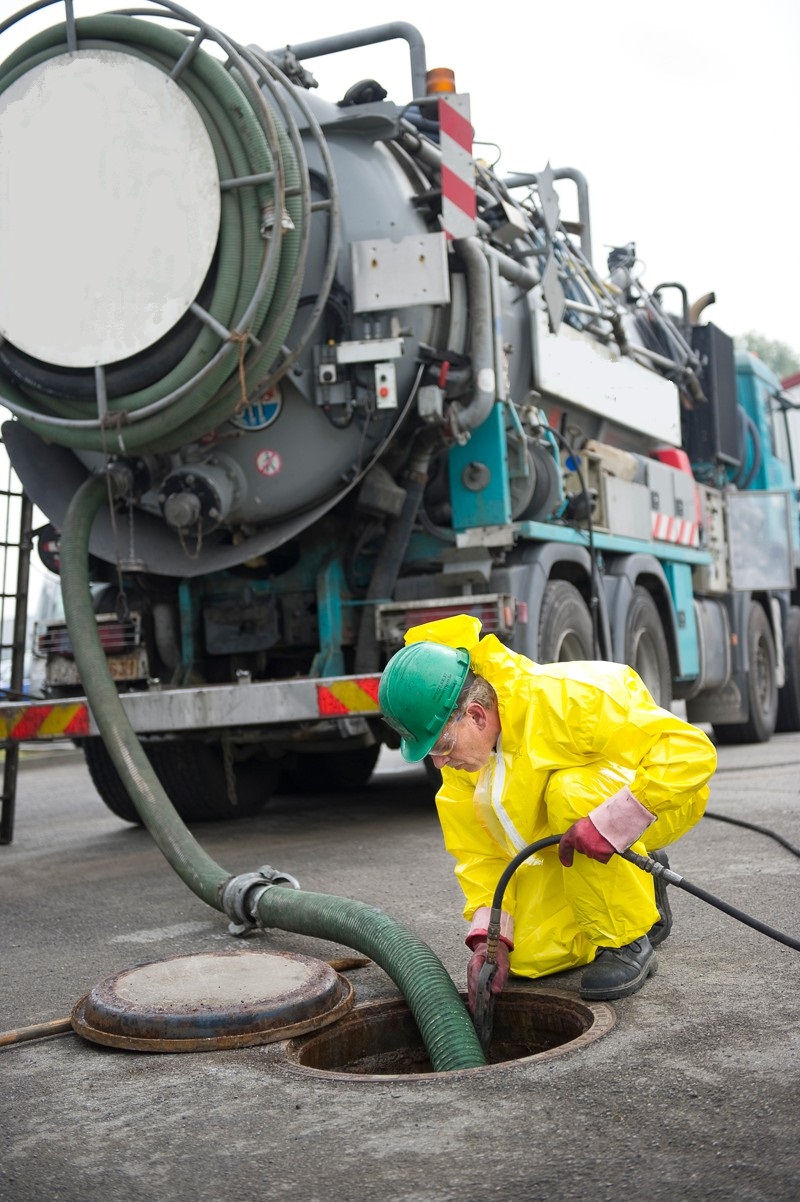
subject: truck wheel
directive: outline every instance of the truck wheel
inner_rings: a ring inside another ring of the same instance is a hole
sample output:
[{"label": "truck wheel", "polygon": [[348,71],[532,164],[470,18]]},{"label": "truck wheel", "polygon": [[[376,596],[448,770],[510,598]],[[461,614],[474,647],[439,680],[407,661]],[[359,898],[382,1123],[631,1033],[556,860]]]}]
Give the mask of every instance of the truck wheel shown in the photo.
[{"label": "truck wheel", "polygon": [[587,605],[577,588],[566,580],[550,580],[545,587],[541,605],[538,634],[538,658],[540,663],[551,663],[589,659],[593,658],[593,639],[592,622]]},{"label": "truck wheel", "polygon": [[119,776],[111,758],[101,738],[97,737],[83,741],[82,748],[86,765],[93,783],[98,793],[111,812],[124,821],[137,825],[142,825],[141,819],[127,792]]},{"label": "truck wheel", "polygon": [[726,725],[714,725],[713,729],[718,743],[725,744],[760,743],[768,741],[775,731],[778,711],[778,691],[776,683],[776,654],[771,627],[764,609],[757,602],[751,602],[748,618],[747,641],[749,670],[747,682],[747,691],[749,706],[749,717],[746,722]]},{"label": "truck wheel", "polygon": [[292,763],[281,768],[279,790],[296,795],[303,793],[335,794],[359,789],[368,782],[378,759],[381,744],[330,753],[299,755],[292,758]]},{"label": "truck wheel", "polygon": [[435,795],[441,787],[442,783],[442,774],[440,769],[435,766],[430,758],[426,756],[423,762],[428,783],[433,789]]},{"label": "truck wheel", "polygon": [[780,732],[793,732],[800,731],[800,608],[792,606],[789,610],[787,619],[785,649],[785,663],[786,679],[785,684],[779,692],[778,710],[776,730]]},{"label": "truck wheel", "polygon": [[232,757],[227,768],[222,744],[175,740],[149,744],[147,753],[166,792],[181,817],[188,823],[249,817],[259,812],[275,790],[278,777],[278,760],[253,758],[239,760]]},{"label": "truck wheel", "polygon": [[625,662],[636,671],[658,705],[668,710],[672,701],[672,681],[669,651],[658,608],[649,592],[643,586],[636,586],[626,618],[625,641]]},{"label": "truck wheel", "polygon": [[[145,744],[145,751],[164,789],[178,813],[188,823],[251,816],[260,810],[274,790],[277,774],[273,761],[249,760],[232,764],[236,805],[230,799],[223,753],[220,745],[176,741]],[[141,825],[141,820],[101,738],[92,738],[83,743],[84,757],[92,780],[103,801],[116,816],[130,823]]]}]

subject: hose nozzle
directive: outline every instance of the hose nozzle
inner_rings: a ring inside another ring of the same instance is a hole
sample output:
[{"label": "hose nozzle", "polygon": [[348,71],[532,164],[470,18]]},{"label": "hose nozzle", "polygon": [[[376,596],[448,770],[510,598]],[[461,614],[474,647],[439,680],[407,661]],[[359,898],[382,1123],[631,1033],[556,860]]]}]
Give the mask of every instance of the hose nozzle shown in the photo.
[{"label": "hose nozzle", "polygon": [[634,864],[640,869],[664,880],[668,883],[680,886],[683,880],[681,876],[657,861],[628,849],[618,854],[623,858]]}]

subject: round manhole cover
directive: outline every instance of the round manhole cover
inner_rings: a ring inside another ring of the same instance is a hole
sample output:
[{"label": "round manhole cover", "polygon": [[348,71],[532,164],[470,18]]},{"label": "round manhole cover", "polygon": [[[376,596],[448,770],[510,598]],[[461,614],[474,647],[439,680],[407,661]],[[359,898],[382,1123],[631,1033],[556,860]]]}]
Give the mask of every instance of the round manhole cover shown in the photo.
[{"label": "round manhole cover", "polygon": [[80,1035],[94,1042],[127,1049],[158,1052],[197,1051],[250,1046],[277,1041],[314,1030],[340,1018],[353,1006],[353,987],[326,962],[291,953],[225,951],[178,957],[126,969],[98,985],[76,1004],[72,1014],[72,1027]]},{"label": "round manhole cover", "polygon": [[[353,1008],[340,1022],[314,1034],[288,1040],[283,1049],[286,1064],[294,1070],[348,1080],[437,1079],[443,1075],[434,1072],[411,1011],[401,999],[366,1003]],[[542,1061],[584,1048],[614,1028],[615,1011],[605,1002],[586,1002],[570,994],[509,987],[496,1000],[492,1038],[486,1068],[458,1069],[444,1075],[448,1077],[479,1073],[524,1062]]]}]

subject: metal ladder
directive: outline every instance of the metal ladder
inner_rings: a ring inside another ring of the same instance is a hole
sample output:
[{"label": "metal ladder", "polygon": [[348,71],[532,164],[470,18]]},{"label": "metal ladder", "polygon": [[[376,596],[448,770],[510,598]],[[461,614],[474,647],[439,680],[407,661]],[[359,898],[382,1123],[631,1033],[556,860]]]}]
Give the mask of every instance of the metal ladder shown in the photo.
[{"label": "metal ladder", "polygon": [[[33,543],[33,505],[22,489],[0,440],[0,697],[13,701],[24,696],[24,666],[26,653],[30,556]],[[5,741],[0,743],[3,753],[3,780],[0,798],[0,844],[10,844],[13,833],[20,746],[18,742]]]}]

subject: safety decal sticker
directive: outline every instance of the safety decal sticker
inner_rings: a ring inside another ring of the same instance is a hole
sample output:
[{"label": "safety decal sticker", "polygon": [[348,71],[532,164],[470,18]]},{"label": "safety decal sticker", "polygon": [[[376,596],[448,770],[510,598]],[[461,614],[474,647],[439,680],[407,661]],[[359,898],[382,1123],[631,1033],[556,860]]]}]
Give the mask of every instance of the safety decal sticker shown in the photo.
[{"label": "safety decal sticker", "polygon": [[258,471],[263,475],[267,477],[277,475],[281,470],[283,465],[281,456],[279,452],[273,449],[263,449],[258,454],[256,458],[256,466]]},{"label": "safety decal sticker", "polygon": [[262,430],[273,424],[281,412],[282,406],[282,395],[278,387],[268,389],[254,401],[246,406],[231,419],[233,425],[245,430],[252,431]]},{"label": "safety decal sticker", "polygon": [[375,676],[342,680],[317,685],[318,708],[320,716],[336,716],[357,713],[370,713],[379,711],[378,696],[378,689],[380,677]]},{"label": "safety decal sticker", "polygon": [[65,737],[85,736],[90,733],[89,711],[86,703],[71,703],[20,706],[0,706],[0,740],[25,741],[40,739],[44,740]]}]

